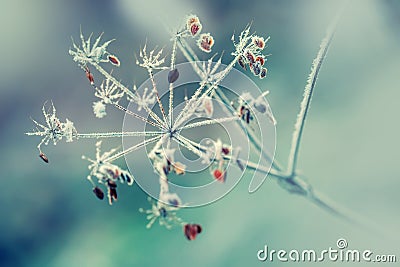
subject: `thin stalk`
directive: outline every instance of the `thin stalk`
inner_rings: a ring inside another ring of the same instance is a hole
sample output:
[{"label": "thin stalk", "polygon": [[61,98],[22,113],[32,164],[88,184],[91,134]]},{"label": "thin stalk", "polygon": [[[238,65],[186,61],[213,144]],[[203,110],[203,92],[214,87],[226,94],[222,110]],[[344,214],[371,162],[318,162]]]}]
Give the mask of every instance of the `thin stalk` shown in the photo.
[{"label": "thin stalk", "polygon": [[[168,114],[169,124],[169,128],[172,128],[173,122],[172,123],[173,117],[173,102],[174,92],[173,83],[170,83],[169,86],[169,107]],[[172,51],[171,60],[170,71],[173,71],[175,67],[176,56],[177,46],[177,41],[178,37],[176,36],[174,40]]]},{"label": "thin stalk", "polygon": [[300,147],[300,143],[305,123],[310,106],[312,97],[316,83],[319,72],[322,64],[327,54],[328,49],[331,43],[334,34],[334,30],[336,23],[336,19],[328,30],[325,37],[322,41],[317,55],[312,64],[311,72],[310,73],[304,91],[302,100],[300,106],[300,112],[298,113],[296,122],[294,128],[293,136],[292,137],[291,148],[288,159],[288,168],[287,170],[289,174],[294,175],[296,170],[299,151]]},{"label": "thin stalk", "polygon": [[146,132],[117,132],[97,133],[80,133],[76,134],[76,137],[79,138],[119,138],[124,137],[143,136],[153,136],[162,134],[162,132],[154,131],[150,131]]},{"label": "thin stalk", "polygon": [[168,125],[168,122],[166,116],[165,111],[160,98],[157,88],[156,83],[155,81],[153,72],[151,68],[148,68],[148,72],[151,82],[152,82],[153,90],[155,93],[158,104],[163,117],[164,124],[167,125]]},{"label": "thin stalk", "polygon": [[144,117],[133,112],[118,104],[114,104],[116,108],[117,108],[132,116],[141,120],[151,125],[160,129],[165,129],[165,127],[164,126],[149,120]]},{"label": "thin stalk", "polygon": [[111,162],[119,158],[137,150],[147,145],[155,142],[159,140],[162,135],[159,135],[152,138],[150,138],[146,140],[125,150],[120,151],[120,152],[113,155],[104,160],[104,162]]},{"label": "thin stalk", "polygon": [[211,125],[213,124],[227,122],[239,120],[239,117],[235,116],[234,117],[230,117],[214,119],[206,120],[201,121],[185,125],[185,126],[178,128],[178,130],[188,129],[202,126]]}]

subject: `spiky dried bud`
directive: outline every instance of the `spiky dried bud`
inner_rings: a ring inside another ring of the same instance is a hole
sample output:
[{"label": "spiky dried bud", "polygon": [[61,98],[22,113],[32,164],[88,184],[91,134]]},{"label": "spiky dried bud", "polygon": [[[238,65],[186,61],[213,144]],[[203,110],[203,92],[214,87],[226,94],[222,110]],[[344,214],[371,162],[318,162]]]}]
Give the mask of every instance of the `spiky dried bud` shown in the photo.
[{"label": "spiky dried bud", "polygon": [[203,33],[205,34],[201,34],[199,38],[197,43],[199,48],[203,51],[208,53],[211,52],[211,49],[214,44],[214,40],[212,36],[208,33]]},{"label": "spiky dried bud", "polygon": [[101,200],[104,198],[104,193],[101,188],[100,188],[96,186],[96,187],[93,188],[93,191],[97,198]]},{"label": "spiky dried bud", "polygon": [[49,163],[49,160],[47,156],[42,152],[40,152],[39,156],[44,162]]},{"label": "spiky dried bud", "polygon": [[184,233],[187,239],[190,240],[194,240],[198,234],[200,234],[202,231],[202,227],[198,224],[187,224],[185,225],[184,226]]},{"label": "spiky dried bud", "polygon": [[114,65],[119,67],[120,66],[120,62],[118,58],[116,56],[112,55],[108,55],[108,60]]},{"label": "spiky dried bud", "polygon": [[170,71],[169,70],[168,77],[168,82],[170,83],[174,83],[179,77],[179,73],[178,69],[174,68],[176,69],[174,69]]}]

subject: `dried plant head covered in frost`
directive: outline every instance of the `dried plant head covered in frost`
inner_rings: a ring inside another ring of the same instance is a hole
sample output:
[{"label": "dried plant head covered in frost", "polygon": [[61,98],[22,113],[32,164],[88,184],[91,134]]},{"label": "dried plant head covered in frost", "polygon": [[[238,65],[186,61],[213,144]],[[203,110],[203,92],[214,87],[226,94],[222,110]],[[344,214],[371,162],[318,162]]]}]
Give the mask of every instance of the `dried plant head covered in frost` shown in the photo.
[{"label": "dried plant head covered in frost", "polygon": [[[97,101],[93,101],[93,113],[98,118],[104,118],[110,105],[156,128],[156,131],[79,133],[68,119],[63,123],[58,119],[53,105],[47,110],[43,105],[43,113],[47,124],[43,125],[34,120],[37,129],[27,134],[43,137],[38,146],[40,157],[48,162],[48,157],[40,150],[43,144],[47,145],[51,139],[54,144],[63,139],[69,142],[85,138],[103,139],[136,136],[147,137],[144,141],[125,149],[119,151],[115,148],[107,152],[101,150],[102,141],[97,141],[95,160],[85,156],[81,157],[89,161],[89,174],[87,178],[93,186],[93,192],[99,199],[103,199],[105,195],[101,187],[105,187],[110,205],[117,200],[117,183],[133,184],[134,178],[129,172],[114,162],[127,154],[151,144],[152,148],[147,157],[153,162],[154,170],[159,177],[160,191],[158,200],[150,200],[151,206],[149,210],[139,209],[146,214],[149,221],[148,228],[157,220],[160,224],[170,228],[175,225],[183,226],[186,237],[191,240],[201,231],[200,225],[187,223],[176,215],[182,204],[180,197],[175,193],[169,192],[168,183],[168,175],[173,172],[178,175],[184,175],[186,166],[174,160],[175,149],[169,147],[172,142],[176,142],[207,162],[210,163],[210,176],[223,183],[227,178],[224,170],[226,161],[233,157],[234,149],[230,145],[224,144],[218,139],[208,146],[200,144],[182,135],[181,130],[225,122],[241,120],[249,122],[243,110],[247,104],[252,105],[257,104],[264,114],[269,110],[264,102],[246,94],[245,99],[236,100],[238,111],[213,120],[204,119],[194,123],[188,121],[200,115],[212,116],[214,108],[212,98],[220,83],[237,62],[244,68],[248,67],[254,75],[264,78],[267,72],[265,66],[265,57],[262,53],[268,39],[250,33],[249,26],[238,36],[238,40],[232,37],[234,49],[232,53],[234,57],[226,69],[220,70],[221,58],[213,65],[215,55],[210,57],[207,64],[199,64],[193,61],[196,51],[190,47],[189,42],[193,42],[197,48],[198,53],[211,53],[215,40],[211,34],[203,31],[203,26],[198,17],[192,14],[185,17],[185,22],[173,35],[171,57],[164,56],[163,49],[148,49],[147,43],[140,50],[136,63],[147,71],[152,83],[152,88],[146,88],[140,93],[135,84],[130,89],[113,76],[112,72],[105,69],[102,65],[107,63],[118,67],[121,63],[117,56],[109,52],[109,46],[114,40],[102,42],[102,34],[95,39],[91,33],[86,39],[81,31],[79,45],[74,41],[69,52],[73,59],[84,72],[93,89]],[[188,98],[182,111],[174,119],[173,112],[173,100],[174,96],[173,83],[178,80],[180,73],[175,67],[176,55],[180,51],[193,65],[202,80],[193,95]],[[155,71],[169,69],[169,102],[167,106],[162,103],[154,76]],[[148,116],[142,116],[118,103],[123,99],[136,103],[138,111],[145,110]],[[103,80],[98,83],[99,76],[94,74],[93,69],[103,76]],[[161,113],[156,113],[152,108],[155,103]]]},{"label": "dried plant head covered in frost", "polygon": [[[68,142],[86,138],[101,139],[112,138],[143,137],[144,140],[123,149],[115,148],[103,153],[101,147],[103,141],[97,141],[95,159],[83,156],[89,163],[89,174],[86,179],[92,184],[94,194],[100,199],[105,198],[102,187],[106,189],[109,205],[117,200],[117,183],[131,185],[135,182],[132,174],[114,162],[128,154],[145,147],[151,147],[147,155],[152,162],[155,172],[159,178],[159,196],[157,200],[148,199],[151,205],[149,209],[139,209],[142,213],[146,214],[149,221],[146,227],[150,227],[157,221],[168,229],[174,226],[181,226],[187,239],[192,240],[203,230],[199,224],[186,222],[176,214],[183,205],[180,196],[169,190],[168,178],[171,174],[186,175],[186,166],[182,163],[175,161],[175,149],[172,144],[177,143],[209,164],[209,172],[211,177],[222,183],[230,178],[226,173],[226,162],[230,160],[240,169],[248,168],[254,171],[270,174],[277,179],[282,187],[290,192],[301,194],[329,211],[337,211],[317,197],[309,184],[298,176],[294,171],[288,175],[274,160],[270,169],[238,157],[240,149],[224,143],[218,138],[207,145],[201,144],[185,136],[181,130],[201,127],[226,122],[238,123],[247,126],[245,130],[251,135],[251,144],[255,149],[262,150],[260,143],[252,131],[253,111],[265,114],[274,125],[276,122],[265,99],[268,91],[255,96],[245,92],[234,100],[228,100],[218,86],[236,64],[261,79],[267,75],[265,50],[269,37],[265,38],[250,32],[249,25],[237,36],[232,36],[233,49],[231,53],[233,57],[228,65],[221,70],[222,58],[213,63],[214,55],[210,56],[207,62],[199,62],[198,53],[205,55],[211,53],[215,40],[211,34],[203,31],[203,26],[197,15],[188,15],[181,27],[174,31],[172,38],[172,50],[169,56],[165,56],[162,49],[148,49],[147,43],[140,49],[136,63],[147,71],[152,87],[139,91],[135,85],[128,87],[115,78],[112,72],[105,69],[103,65],[118,67],[122,64],[116,55],[109,52],[109,46],[113,40],[101,42],[102,34],[93,41],[92,34],[85,38],[81,30],[80,37],[80,44],[73,43],[69,52],[73,59],[84,72],[94,91],[94,95],[97,99],[93,104],[94,115],[98,118],[105,118],[107,108],[113,107],[157,130],[151,131],[127,131],[83,133],[74,128],[73,123],[67,119],[63,122],[57,117],[53,103],[47,108],[45,104],[42,109],[45,120],[44,125],[34,120],[36,129],[26,134],[41,137],[38,147],[39,155],[45,162],[49,161],[48,157],[43,153],[41,147],[51,141],[55,144],[63,138]],[[189,63],[201,81],[193,94],[185,98],[184,107],[175,117],[173,113],[174,93],[174,84],[179,78],[180,74],[176,66],[176,56],[179,51]],[[168,104],[161,101],[154,73],[161,70],[168,70]],[[213,98],[233,107],[234,112],[226,112],[225,117],[209,119],[214,113]],[[137,111],[128,109],[119,103],[123,100],[135,103]],[[326,52],[332,33],[328,37],[327,45],[320,47]],[[314,72],[312,79],[318,75],[319,68]],[[147,116],[140,115],[139,111],[145,111]],[[319,59],[318,67],[322,61],[325,54]],[[197,117],[201,118],[195,122],[191,120]]]}]

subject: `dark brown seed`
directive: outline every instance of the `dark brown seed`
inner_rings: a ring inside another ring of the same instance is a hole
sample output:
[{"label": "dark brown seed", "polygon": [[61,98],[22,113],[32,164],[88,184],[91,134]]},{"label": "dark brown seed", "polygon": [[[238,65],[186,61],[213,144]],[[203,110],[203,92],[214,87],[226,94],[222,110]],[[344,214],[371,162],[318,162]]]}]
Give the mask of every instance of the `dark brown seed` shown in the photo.
[{"label": "dark brown seed", "polygon": [[229,148],[225,147],[222,148],[222,153],[226,155],[228,155],[230,152]]},{"label": "dark brown seed", "polygon": [[116,181],[110,180],[108,180],[107,183],[109,187],[115,189],[117,186],[118,185],[114,182]]},{"label": "dark brown seed", "polygon": [[239,65],[245,70],[246,70],[246,66],[244,60],[244,59],[241,55],[238,60]]},{"label": "dark brown seed", "polygon": [[172,70],[168,73],[168,82],[170,83],[174,83],[179,77],[179,72],[176,68]]},{"label": "dark brown seed", "polygon": [[115,188],[110,188],[110,194],[114,201],[118,200],[117,199],[117,192]]},{"label": "dark brown seed", "polygon": [[120,66],[120,62],[118,58],[116,56],[110,55],[108,57],[109,60],[113,65]]},{"label": "dark brown seed", "polygon": [[260,78],[262,79],[266,77],[267,71],[267,69],[265,68],[263,68],[260,74]]},{"label": "dark brown seed", "polygon": [[247,124],[249,124],[251,119],[251,115],[249,110],[247,110],[246,116],[246,120]]},{"label": "dark brown seed", "polygon": [[44,162],[49,163],[49,160],[47,156],[42,152],[40,152],[39,156]]},{"label": "dark brown seed", "polygon": [[116,188],[114,188],[108,187],[108,195],[107,195],[109,202],[109,203],[111,206],[113,202],[116,201],[117,201],[117,193]]},{"label": "dark brown seed", "polygon": [[93,188],[93,191],[97,198],[99,198],[101,201],[104,197],[104,194],[102,190],[101,188],[100,190],[100,188],[96,186],[97,187]]},{"label": "dark brown seed", "polygon": [[92,84],[93,86],[94,82],[94,78],[88,67],[87,66],[85,70],[86,76],[88,79],[91,85]]},{"label": "dark brown seed", "polygon": [[192,23],[190,27],[190,31],[192,36],[194,36],[199,32],[200,28],[201,27],[199,23]]}]

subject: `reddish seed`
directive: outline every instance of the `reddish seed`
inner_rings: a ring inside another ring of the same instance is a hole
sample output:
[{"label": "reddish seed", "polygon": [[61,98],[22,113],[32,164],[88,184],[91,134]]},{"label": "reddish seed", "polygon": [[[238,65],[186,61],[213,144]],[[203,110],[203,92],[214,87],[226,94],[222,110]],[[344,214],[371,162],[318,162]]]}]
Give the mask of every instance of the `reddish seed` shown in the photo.
[{"label": "reddish seed", "polygon": [[85,73],[86,73],[86,77],[87,77],[91,85],[95,84],[94,83],[94,78],[92,74],[88,68],[86,68]]},{"label": "reddish seed", "polygon": [[195,23],[200,23],[198,17],[194,15],[192,15],[188,17],[187,20],[187,26],[189,29],[191,25]]},{"label": "reddish seed", "polygon": [[261,38],[255,38],[254,41],[254,43],[258,48],[263,49],[265,47],[265,43],[263,39]]},{"label": "reddish seed", "polygon": [[120,66],[120,62],[119,60],[116,56],[110,55],[109,54],[108,59],[113,65]]},{"label": "reddish seed", "polygon": [[211,52],[211,49],[214,43],[214,41],[213,37],[209,34],[202,34],[199,39],[198,41],[198,45],[200,49],[207,53]]},{"label": "reddish seed", "polygon": [[202,232],[202,227],[198,224],[186,224],[184,227],[184,233],[187,239],[190,240],[194,240],[198,234]]},{"label": "reddish seed", "polygon": [[264,65],[265,61],[263,57],[261,56],[257,56],[256,59],[256,61],[260,62],[261,66]]},{"label": "reddish seed", "polygon": [[199,32],[201,28],[201,25],[200,24],[195,22],[196,23],[192,23],[190,26],[190,31],[192,36],[196,36]]},{"label": "reddish seed", "polygon": [[93,191],[97,198],[101,200],[104,198],[104,194],[102,190],[98,187],[96,186],[97,187],[93,188]]},{"label": "reddish seed", "polygon": [[213,175],[215,179],[221,182],[225,182],[225,173],[218,169],[216,169],[215,171],[214,169]]},{"label": "reddish seed", "polygon": [[251,64],[255,63],[255,59],[254,55],[250,52],[249,51],[246,53],[246,57],[250,64]]},{"label": "reddish seed", "polygon": [[40,152],[39,156],[44,162],[49,163],[49,160],[47,156],[42,152]]}]

